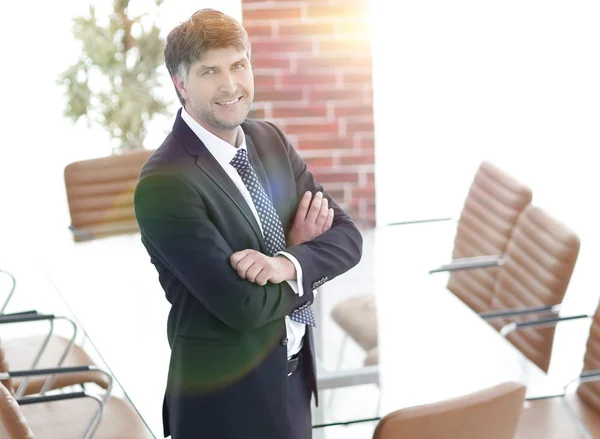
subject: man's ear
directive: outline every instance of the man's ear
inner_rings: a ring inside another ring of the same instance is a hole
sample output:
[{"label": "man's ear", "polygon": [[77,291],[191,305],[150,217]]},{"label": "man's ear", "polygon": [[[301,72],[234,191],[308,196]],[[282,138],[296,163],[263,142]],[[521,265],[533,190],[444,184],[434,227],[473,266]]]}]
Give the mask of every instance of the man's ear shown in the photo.
[{"label": "man's ear", "polygon": [[178,75],[173,75],[172,78],[174,84],[177,89],[183,98],[183,99],[187,100],[187,92],[186,85],[182,78]]}]

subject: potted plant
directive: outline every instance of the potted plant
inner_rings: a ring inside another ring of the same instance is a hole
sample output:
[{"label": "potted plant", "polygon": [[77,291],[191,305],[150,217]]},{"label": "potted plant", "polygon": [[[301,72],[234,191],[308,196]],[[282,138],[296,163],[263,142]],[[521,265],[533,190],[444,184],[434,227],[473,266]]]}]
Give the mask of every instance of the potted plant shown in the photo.
[{"label": "potted plant", "polygon": [[[142,22],[146,14],[130,18],[128,11],[130,0],[114,0],[113,9],[108,18],[108,23],[104,26],[100,24],[94,7],[90,6],[89,17],[75,17],[73,31],[75,38],[81,42],[83,50],[78,60],[61,74],[58,83],[66,89],[67,102],[64,114],[76,123],[83,116],[90,125],[98,125],[107,130],[111,138],[117,141],[113,149],[115,153],[142,149],[148,123],[156,114],[165,114],[168,103],[162,100],[156,93],[160,88],[158,69],[164,64],[163,52],[164,42],[155,23],[144,26]],[[156,6],[160,7],[163,0],[155,0]]]},{"label": "potted plant", "polygon": [[[163,64],[164,42],[155,23],[148,20],[147,14],[131,17],[128,10],[130,0],[114,0],[112,11],[102,25],[94,7],[90,5],[89,16],[74,18],[74,37],[82,43],[82,51],[78,60],[60,75],[57,83],[64,87],[67,101],[64,114],[75,123],[81,118],[85,118],[90,126],[96,125],[106,129],[113,143],[113,156],[73,163],[65,167],[65,180],[71,216],[71,229],[76,240],[85,240],[107,235],[137,231],[133,208],[132,196],[139,171],[151,152],[144,150],[144,141],[147,131],[147,125],[154,116],[166,113],[168,103],[158,96],[161,86],[159,69]],[[156,8],[160,7],[163,0],[155,0]]]}]

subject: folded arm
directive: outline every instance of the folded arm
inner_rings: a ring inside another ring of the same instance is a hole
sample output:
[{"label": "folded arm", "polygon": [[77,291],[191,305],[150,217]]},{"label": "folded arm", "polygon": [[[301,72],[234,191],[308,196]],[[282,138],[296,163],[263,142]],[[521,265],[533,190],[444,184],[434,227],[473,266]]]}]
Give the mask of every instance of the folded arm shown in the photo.
[{"label": "folded arm", "polygon": [[150,252],[165,265],[200,302],[214,315],[228,325],[240,330],[256,328],[289,314],[295,309],[312,299],[312,294],[306,294],[302,297],[297,296],[285,282],[279,284],[267,283],[264,287],[240,278],[230,262],[233,251],[210,219],[200,194],[183,180],[169,173],[155,173],[141,178],[135,193],[135,209],[142,236]]},{"label": "folded arm", "polygon": [[285,252],[290,253],[299,261],[303,272],[303,289],[305,293],[312,291],[314,282],[324,279],[331,280],[356,265],[360,260],[362,253],[362,236],[351,219],[324,190],[322,186],[316,182],[313,175],[294,147],[290,144],[278,128],[272,125],[277,130],[287,146],[287,152],[294,174],[298,197],[301,198],[307,190],[314,194],[321,190],[329,208],[333,209],[333,218],[330,229],[311,240],[285,248]]}]

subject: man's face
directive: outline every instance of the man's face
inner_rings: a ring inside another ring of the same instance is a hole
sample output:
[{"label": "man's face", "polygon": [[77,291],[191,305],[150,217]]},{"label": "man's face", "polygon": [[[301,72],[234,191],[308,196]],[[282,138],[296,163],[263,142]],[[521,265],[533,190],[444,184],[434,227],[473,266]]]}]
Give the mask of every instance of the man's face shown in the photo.
[{"label": "man's face", "polygon": [[250,62],[246,53],[234,47],[220,49],[215,49],[206,52],[203,59],[190,66],[186,83],[176,78],[176,84],[186,103],[186,111],[207,130],[227,141],[237,133],[237,128],[247,117],[254,95],[254,82]]}]

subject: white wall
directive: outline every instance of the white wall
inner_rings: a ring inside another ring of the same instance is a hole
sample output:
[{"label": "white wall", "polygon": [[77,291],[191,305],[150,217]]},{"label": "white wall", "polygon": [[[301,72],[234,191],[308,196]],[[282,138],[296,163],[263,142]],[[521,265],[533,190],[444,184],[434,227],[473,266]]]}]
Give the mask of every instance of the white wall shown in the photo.
[{"label": "white wall", "polygon": [[[82,119],[76,126],[62,116],[65,101],[62,90],[54,84],[59,74],[76,61],[81,50],[72,35],[72,18],[87,13],[89,3],[97,5],[99,16],[110,9],[111,1],[62,0],[58,2],[34,1],[10,2],[0,9],[0,39],[3,49],[0,73],[0,124],[2,136],[0,143],[0,240],[2,248],[11,245],[19,247],[44,245],[45,239],[51,237],[52,231],[67,228],[69,221],[62,173],[65,166],[72,161],[110,154],[109,138],[101,128],[90,129]],[[156,19],[164,35],[176,25],[190,16],[195,10],[205,7],[220,9],[239,19],[241,15],[241,0],[207,0],[196,2],[180,0],[167,0]],[[146,144],[148,148],[156,148],[172,126],[172,117],[162,117],[155,120],[150,129]],[[151,0],[131,0],[131,13],[155,10]],[[164,95],[173,102],[173,115],[177,108],[175,92],[168,82],[164,89]]]},{"label": "white wall", "polygon": [[[535,203],[575,230],[581,238],[582,244],[579,258],[563,308],[566,315],[573,311],[594,312],[600,293],[596,272],[600,262],[600,175],[597,158],[600,141],[600,29],[598,23],[600,4],[587,0],[449,0],[398,1],[373,0],[374,105],[375,117],[377,205],[378,224],[408,219],[458,215],[476,169],[482,160],[488,159],[533,188]],[[555,341],[555,353],[562,342],[566,350],[565,361],[578,363],[579,358],[572,348],[574,342],[581,346],[586,331]]]}]

